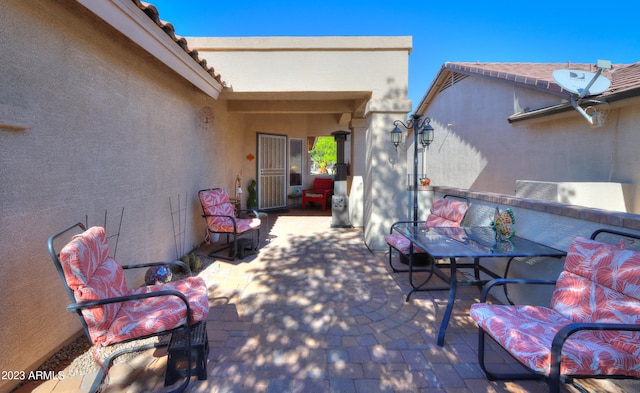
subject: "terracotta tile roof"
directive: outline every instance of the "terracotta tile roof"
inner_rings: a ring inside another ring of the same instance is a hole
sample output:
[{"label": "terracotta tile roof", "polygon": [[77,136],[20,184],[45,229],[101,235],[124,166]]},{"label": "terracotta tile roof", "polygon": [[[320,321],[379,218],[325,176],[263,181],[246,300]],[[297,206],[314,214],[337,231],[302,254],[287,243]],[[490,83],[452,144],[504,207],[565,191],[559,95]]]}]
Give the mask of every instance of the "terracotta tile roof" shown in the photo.
[{"label": "terracotta tile roof", "polygon": [[[555,82],[552,76],[553,71],[560,69],[574,69],[592,72],[597,72],[596,64],[572,63],[469,63],[451,62],[444,65],[442,71],[447,71],[507,81],[552,93],[564,95],[569,94]],[[610,70],[603,71],[603,75],[612,81],[610,88],[599,96],[603,98],[631,90],[640,89],[640,63],[632,64],[614,64]]]},{"label": "terracotta tile roof", "polygon": [[200,59],[199,56],[198,51],[194,49],[190,49],[188,46],[187,40],[176,35],[173,25],[160,19],[158,11],[154,5],[138,0],[132,0],[133,3],[141,10],[156,24],[191,57],[209,74],[220,83],[222,83],[220,75],[215,73],[214,69],[207,65],[206,59]]},{"label": "terracotta tile roof", "polygon": [[640,62],[635,63],[612,70],[612,85],[603,95],[617,94],[633,90],[640,88]]}]

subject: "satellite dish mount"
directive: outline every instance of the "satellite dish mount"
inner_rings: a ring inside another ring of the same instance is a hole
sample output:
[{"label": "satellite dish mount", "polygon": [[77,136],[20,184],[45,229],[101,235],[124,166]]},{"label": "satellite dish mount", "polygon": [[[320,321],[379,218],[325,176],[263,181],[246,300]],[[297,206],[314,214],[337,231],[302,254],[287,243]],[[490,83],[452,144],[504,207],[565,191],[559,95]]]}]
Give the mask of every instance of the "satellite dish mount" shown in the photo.
[{"label": "satellite dish mount", "polygon": [[[595,127],[602,126],[606,117],[603,113],[590,106],[585,110],[578,104],[582,99],[588,96],[600,94],[609,88],[611,82],[606,77],[602,76],[602,72],[611,68],[611,61],[605,60],[598,60],[596,65],[599,70],[595,73],[580,70],[562,69],[553,72],[553,78],[561,87],[571,93],[570,98],[571,103],[574,108],[585,117],[590,124]],[[601,103],[599,100],[594,102]]]}]

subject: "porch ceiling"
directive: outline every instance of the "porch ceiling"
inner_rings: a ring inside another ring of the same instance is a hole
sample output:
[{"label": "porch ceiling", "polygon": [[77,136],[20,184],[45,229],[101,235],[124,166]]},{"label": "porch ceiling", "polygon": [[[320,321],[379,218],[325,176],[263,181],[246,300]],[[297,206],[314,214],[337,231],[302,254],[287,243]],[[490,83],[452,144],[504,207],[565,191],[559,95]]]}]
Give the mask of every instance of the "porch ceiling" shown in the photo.
[{"label": "porch ceiling", "polygon": [[243,93],[233,92],[220,97],[227,101],[227,111],[238,113],[259,113],[334,114],[340,115],[348,113],[358,117],[363,116],[367,103],[371,96],[371,92],[241,92]]}]

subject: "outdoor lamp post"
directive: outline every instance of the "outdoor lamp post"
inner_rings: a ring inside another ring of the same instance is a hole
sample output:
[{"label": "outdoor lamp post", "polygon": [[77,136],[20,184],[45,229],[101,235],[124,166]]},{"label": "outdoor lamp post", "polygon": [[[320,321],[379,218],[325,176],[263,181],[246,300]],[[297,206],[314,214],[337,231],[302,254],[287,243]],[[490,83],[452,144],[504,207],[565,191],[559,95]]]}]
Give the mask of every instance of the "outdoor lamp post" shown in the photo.
[{"label": "outdoor lamp post", "polygon": [[428,147],[434,139],[434,129],[430,124],[431,119],[427,117],[420,121],[422,114],[413,114],[406,124],[400,120],[394,121],[394,128],[391,132],[391,140],[397,150],[397,146],[402,142],[402,132],[399,127],[401,124],[407,131],[413,128],[414,144],[413,197],[413,221],[417,223],[418,217],[418,196],[417,192],[418,188],[418,151],[417,146],[419,142],[424,147]]}]

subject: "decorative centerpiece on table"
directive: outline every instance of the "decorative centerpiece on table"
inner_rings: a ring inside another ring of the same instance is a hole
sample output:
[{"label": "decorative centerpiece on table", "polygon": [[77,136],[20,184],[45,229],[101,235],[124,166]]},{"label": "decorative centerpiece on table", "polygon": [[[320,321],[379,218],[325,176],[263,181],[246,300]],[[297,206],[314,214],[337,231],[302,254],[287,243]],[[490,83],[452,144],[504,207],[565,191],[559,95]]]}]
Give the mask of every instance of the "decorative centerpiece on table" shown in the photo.
[{"label": "decorative centerpiece on table", "polygon": [[514,225],[515,221],[514,215],[511,209],[507,209],[502,212],[496,207],[493,219],[490,224],[494,231],[495,235],[495,240],[498,241],[508,240],[515,235],[515,231]]}]

